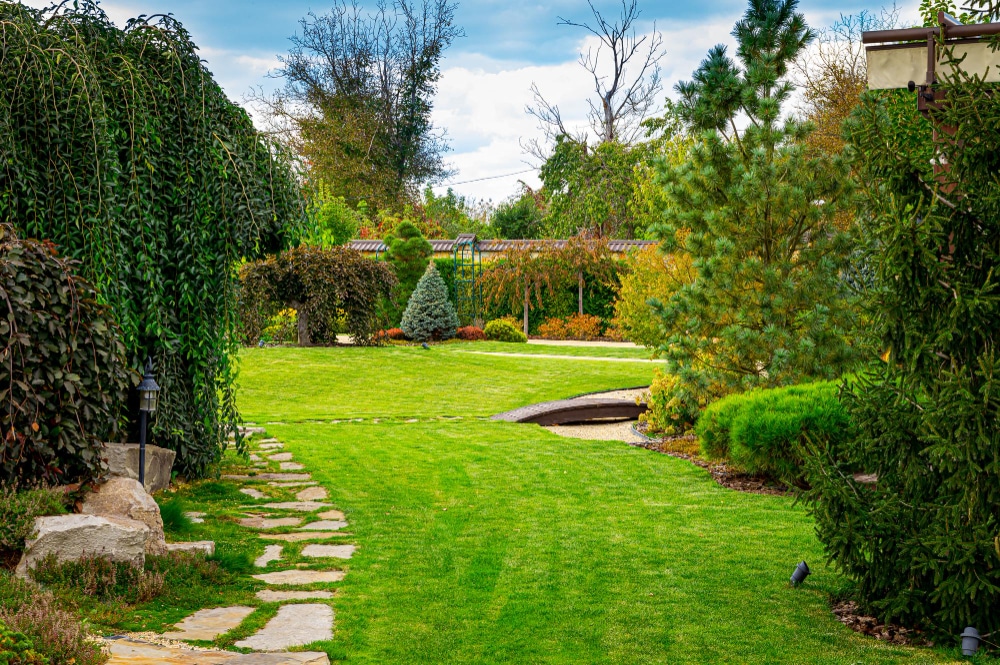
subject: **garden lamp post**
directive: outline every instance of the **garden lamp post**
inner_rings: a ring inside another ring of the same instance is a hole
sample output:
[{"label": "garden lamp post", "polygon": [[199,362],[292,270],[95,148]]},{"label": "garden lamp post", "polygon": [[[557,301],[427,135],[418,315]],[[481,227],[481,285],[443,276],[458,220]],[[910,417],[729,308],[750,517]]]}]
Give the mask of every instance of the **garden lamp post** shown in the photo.
[{"label": "garden lamp post", "polygon": [[145,474],[145,455],[146,437],[148,414],[155,412],[157,406],[159,387],[154,378],[151,359],[147,358],[144,376],[137,389],[139,396],[140,423],[139,434],[140,438],[139,445],[139,482],[145,488],[144,478]]},{"label": "garden lamp post", "polygon": [[963,656],[972,656],[976,654],[979,648],[981,640],[980,634],[976,628],[970,626],[966,628],[964,632],[960,635],[962,641],[961,645]]},{"label": "garden lamp post", "polygon": [[806,562],[802,561],[797,566],[790,579],[792,586],[800,586],[805,580],[807,576],[811,574],[811,572]]}]

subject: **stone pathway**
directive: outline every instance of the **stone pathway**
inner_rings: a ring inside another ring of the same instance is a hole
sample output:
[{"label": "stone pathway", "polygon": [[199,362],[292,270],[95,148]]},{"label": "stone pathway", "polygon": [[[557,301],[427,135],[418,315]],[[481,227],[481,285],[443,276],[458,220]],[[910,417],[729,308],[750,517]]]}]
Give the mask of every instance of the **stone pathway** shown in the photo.
[{"label": "stone pathway", "polygon": [[[245,528],[254,530],[261,541],[279,541],[264,546],[254,563],[257,568],[271,569],[251,576],[269,586],[257,592],[256,597],[261,603],[279,603],[277,614],[255,633],[234,645],[257,653],[246,654],[176,645],[152,644],[132,639],[113,640],[108,642],[112,655],[111,665],[124,665],[146,663],[253,665],[329,665],[326,653],[286,651],[333,639],[334,611],[329,602],[334,596],[333,589],[316,589],[313,585],[330,585],[343,581],[346,572],[332,560],[348,561],[356,552],[355,545],[342,542],[327,545],[323,542],[351,535],[338,532],[348,525],[344,513],[327,502],[329,492],[312,480],[309,473],[283,473],[289,471],[305,471],[305,465],[294,461],[292,452],[281,452],[284,444],[274,439],[255,440],[250,438],[250,459],[263,466],[262,472],[224,475],[224,479],[241,482],[240,493],[260,502],[242,507],[245,516],[236,521]],[[240,626],[257,608],[239,606],[198,610],[161,637],[169,640],[216,640]],[[300,556],[311,563],[297,563],[285,557],[283,543],[306,542]],[[264,435],[264,428],[250,428],[244,434]],[[294,502],[284,499],[289,493],[294,493]],[[293,532],[279,532],[293,527]],[[274,472],[275,464],[282,473]]]}]

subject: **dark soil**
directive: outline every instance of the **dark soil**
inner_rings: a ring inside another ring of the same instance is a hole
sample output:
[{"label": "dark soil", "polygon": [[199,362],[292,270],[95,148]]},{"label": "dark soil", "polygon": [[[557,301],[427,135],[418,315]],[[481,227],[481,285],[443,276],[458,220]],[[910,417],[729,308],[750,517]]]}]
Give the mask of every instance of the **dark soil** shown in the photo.
[{"label": "dark soil", "polygon": [[886,624],[874,617],[863,614],[855,601],[848,600],[833,603],[832,611],[839,621],[855,631],[893,644],[931,647],[934,643],[929,640],[919,631],[892,624]]},{"label": "dark soil", "polygon": [[13,571],[17,566],[21,558],[22,554],[19,550],[9,550],[0,548],[0,569],[4,570]]},{"label": "dark soil", "polygon": [[[697,466],[706,469],[718,484],[729,489],[750,493],[768,495],[787,495],[791,493],[787,487],[765,477],[752,475],[732,470],[724,462],[709,462],[688,451],[696,448],[696,438],[692,435],[670,436],[657,439],[649,438],[645,441],[631,444],[688,461]],[[646,424],[640,423],[637,427],[641,434]]]}]

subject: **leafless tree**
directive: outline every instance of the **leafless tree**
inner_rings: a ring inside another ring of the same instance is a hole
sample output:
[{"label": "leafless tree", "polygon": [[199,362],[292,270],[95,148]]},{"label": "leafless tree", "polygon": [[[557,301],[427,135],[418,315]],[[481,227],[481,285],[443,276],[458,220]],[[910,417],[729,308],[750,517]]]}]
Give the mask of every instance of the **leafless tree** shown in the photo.
[{"label": "leafless tree", "polygon": [[[639,35],[635,29],[641,13],[635,0],[622,0],[621,13],[616,21],[610,22],[597,9],[592,2],[588,1],[595,23],[582,23],[559,17],[559,24],[583,29],[600,40],[598,45],[580,54],[579,63],[593,78],[595,96],[587,100],[590,127],[599,143],[614,141],[631,144],[642,132],[641,123],[655,107],[662,87],[659,63],[664,55],[662,35],[654,27],[651,34]],[[581,132],[574,135],[567,129],[558,106],[547,101],[537,85],[533,84],[534,105],[526,107],[526,112],[537,119],[547,145],[561,134],[582,142],[586,141],[586,134]],[[544,159],[546,146],[533,139],[525,145],[529,153]]]}]

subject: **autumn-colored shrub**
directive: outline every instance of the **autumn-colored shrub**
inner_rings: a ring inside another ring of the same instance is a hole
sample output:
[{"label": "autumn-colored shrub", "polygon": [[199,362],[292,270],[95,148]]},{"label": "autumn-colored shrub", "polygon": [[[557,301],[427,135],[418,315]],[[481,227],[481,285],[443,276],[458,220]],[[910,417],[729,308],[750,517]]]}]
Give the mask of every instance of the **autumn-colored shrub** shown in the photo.
[{"label": "autumn-colored shrub", "polygon": [[595,340],[600,338],[602,323],[600,318],[592,315],[585,315],[575,314],[565,318],[552,318],[545,321],[539,328],[539,335],[544,338],[552,339]]},{"label": "autumn-colored shrub", "polygon": [[475,326],[470,325],[458,328],[455,336],[459,339],[469,341],[482,341],[486,340],[486,336],[483,330]]},{"label": "autumn-colored shrub", "polygon": [[401,328],[396,327],[385,330],[383,333],[386,339],[397,341],[405,340],[406,338],[405,334]]}]

